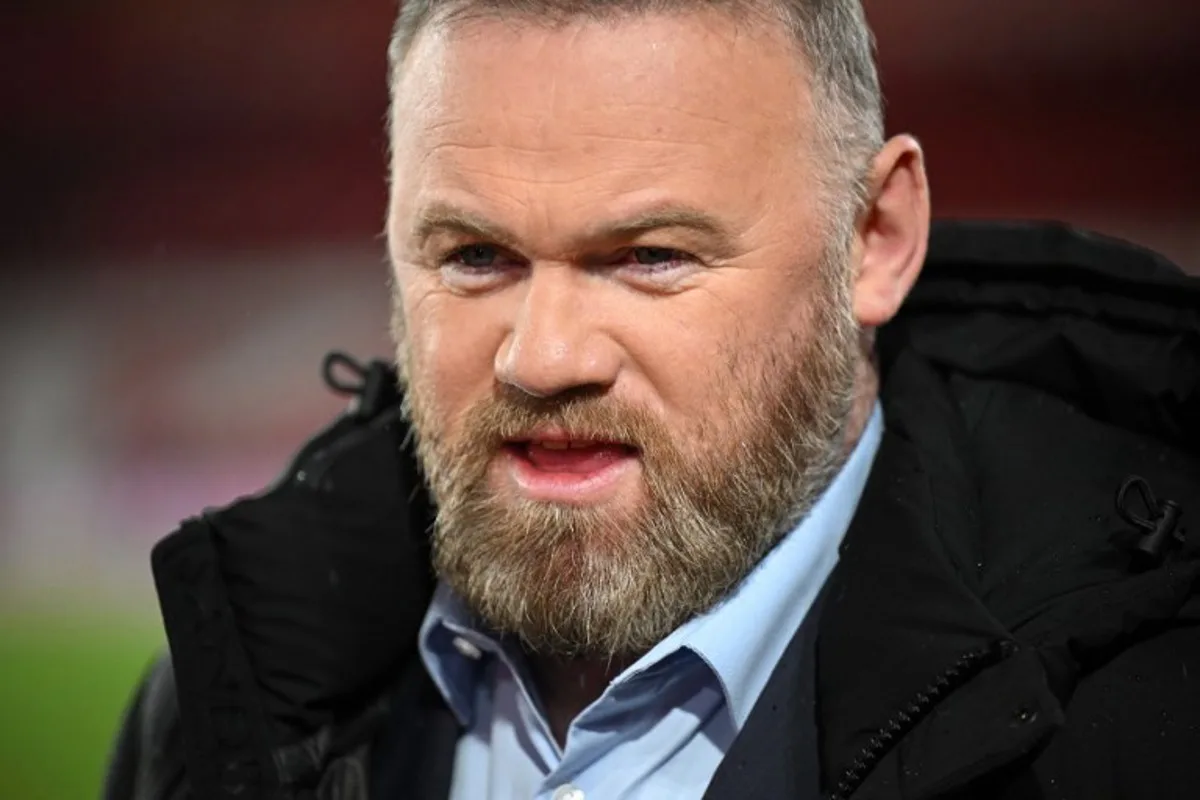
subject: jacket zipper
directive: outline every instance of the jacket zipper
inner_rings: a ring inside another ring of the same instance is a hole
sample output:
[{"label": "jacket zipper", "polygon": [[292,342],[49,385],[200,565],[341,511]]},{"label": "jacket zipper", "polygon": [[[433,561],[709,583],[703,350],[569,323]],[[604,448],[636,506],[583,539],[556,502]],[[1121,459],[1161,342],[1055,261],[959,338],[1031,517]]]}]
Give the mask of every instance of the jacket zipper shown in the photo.
[{"label": "jacket zipper", "polygon": [[966,652],[916,695],[868,740],[851,763],[841,771],[834,789],[828,796],[829,800],[846,800],[858,790],[871,772],[902,738],[914,728],[944,697],[970,680],[984,670],[1007,658],[1015,652],[1016,644],[1010,641],[1000,641],[987,646]]}]

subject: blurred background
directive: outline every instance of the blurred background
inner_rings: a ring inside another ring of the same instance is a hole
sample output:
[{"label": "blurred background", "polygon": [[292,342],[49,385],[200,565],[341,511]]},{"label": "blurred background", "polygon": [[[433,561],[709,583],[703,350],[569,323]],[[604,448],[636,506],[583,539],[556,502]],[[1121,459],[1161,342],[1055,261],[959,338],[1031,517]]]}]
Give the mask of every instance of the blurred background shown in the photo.
[{"label": "blurred background", "polygon": [[[0,358],[6,373],[0,394],[0,799],[49,800],[95,797],[117,716],[140,672],[162,640],[148,564],[148,548],[182,518],[268,482],[298,443],[342,406],[318,381],[319,360],[330,347],[365,355],[387,354],[385,268],[380,239],[384,201],[384,49],[395,4],[390,0],[213,0],[193,2],[27,0],[7,3],[0,26]],[[891,130],[916,132],[925,145],[939,216],[1057,217],[1159,248],[1189,270],[1200,272],[1200,5],[1191,0],[1022,0],[989,3],[954,0],[867,0],[878,38]]]}]

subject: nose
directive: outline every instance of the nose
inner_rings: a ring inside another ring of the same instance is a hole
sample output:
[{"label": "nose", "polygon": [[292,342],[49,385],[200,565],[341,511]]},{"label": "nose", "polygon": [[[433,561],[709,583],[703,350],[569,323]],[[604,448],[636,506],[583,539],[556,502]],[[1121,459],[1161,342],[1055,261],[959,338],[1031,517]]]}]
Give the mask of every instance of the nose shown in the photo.
[{"label": "nose", "polygon": [[601,391],[610,387],[616,380],[621,364],[619,349],[597,320],[595,297],[588,296],[602,288],[589,285],[591,280],[588,275],[569,266],[544,266],[536,265],[525,282],[526,289],[511,330],[496,355],[495,372],[498,380],[534,397],[549,397],[571,391]]}]

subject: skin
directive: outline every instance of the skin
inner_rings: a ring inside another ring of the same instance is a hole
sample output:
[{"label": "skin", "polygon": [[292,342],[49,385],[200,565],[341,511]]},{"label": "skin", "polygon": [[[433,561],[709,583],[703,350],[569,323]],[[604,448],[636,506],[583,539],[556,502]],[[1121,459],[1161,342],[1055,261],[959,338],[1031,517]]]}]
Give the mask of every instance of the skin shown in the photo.
[{"label": "skin", "polygon": [[[391,200],[387,230],[412,375],[436,401],[452,438],[465,408],[503,385],[541,398],[582,389],[606,392],[652,412],[681,437],[706,417],[722,387],[709,361],[723,353],[753,360],[788,337],[806,334],[818,267],[832,231],[816,189],[820,156],[805,69],[780,31],[756,24],[736,24],[716,10],[547,27],[517,20],[480,19],[424,30],[406,59],[396,88]],[[846,445],[852,447],[874,402],[878,382],[870,356],[871,331],[893,317],[919,273],[925,254],[931,212],[922,154],[916,140],[902,135],[887,142],[872,162],[869,203],[857,220],[846,269],[853,271],[853,312],[863,332],[857,395]],[[620,665],[534,658],[533,674],[556,736],[561,742],[571,720],[601,693]],[[641,496],[640,476],[632,468],[599,501],[635,508]],[[460,258],[454,249],[481,244],[497,247]],[[520,491],[505,475],[493,473],[499,491]]]}]

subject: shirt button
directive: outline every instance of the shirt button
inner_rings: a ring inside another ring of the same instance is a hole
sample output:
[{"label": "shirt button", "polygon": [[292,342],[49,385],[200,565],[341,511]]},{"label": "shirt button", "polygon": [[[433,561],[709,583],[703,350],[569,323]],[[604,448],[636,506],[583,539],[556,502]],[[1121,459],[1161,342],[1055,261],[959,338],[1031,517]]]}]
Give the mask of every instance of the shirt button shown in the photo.
[{"label": "shirt button", "polygon": [[585,795],[583,791],[576,787],[568,783],[560,786],[556,789],[551,800],[585,800]]},{"label": "shirt button", "polygon": [[462,636],[453,638],[453,645],[458,652],[463,656],[472,660],[479,660],[482,656],[482,652],[478,647]]}]

